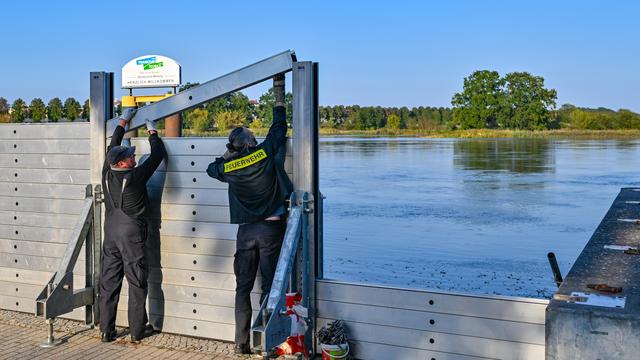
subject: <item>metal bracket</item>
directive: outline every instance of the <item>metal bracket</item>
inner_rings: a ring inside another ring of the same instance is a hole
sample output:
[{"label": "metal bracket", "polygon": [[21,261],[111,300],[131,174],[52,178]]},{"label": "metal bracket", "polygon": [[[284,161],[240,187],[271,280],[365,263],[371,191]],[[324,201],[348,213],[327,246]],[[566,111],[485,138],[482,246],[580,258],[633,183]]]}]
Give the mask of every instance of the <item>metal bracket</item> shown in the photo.
[{"label": "metal bracket", "polygon": [[[290,199],[291,208],[288,219],[287,226],[270,293],[264,298],[261,308],[251,329],[251,344],[254,352],[259,352],[265,357],[269,356],[274,348],[284,342],[290,333],[291,322],[289,318],[284,315],[286,293],[294,267],[293,265],[298,248],[298,244],[301,238],[306,239],[306,219],[310,211],[307,210],[310,202],[308,193],[304,193],[300,196],[293,192]],[[303,284],[309,280],[301,273]],[[307,295],[303,287],[303,298]],[[309,262],[303,262],[306,266]],[[308,269],[304,272],[308,274]]]},{"label": "metal bracket", "polygon": [[[37,297],[35,315],[44,317],[47,322],[49,329],[48,340],[41,346],[50,347],[58,344],[53,337],[53,322],[56,317],[70,312],[79,307],[94,305],[94,286],[89,286],[74,291],[73,270],[75,266],[81,249],[85,242],[89,242],[95,236],[93,231],[97,226],[93,208],[99,204],[92,194],[91,185],[87,185],[87,197],[84,201],[81,213],[77,221],[58,270],[51,278]],[[91,258],[86,260],[91,263]]]}]

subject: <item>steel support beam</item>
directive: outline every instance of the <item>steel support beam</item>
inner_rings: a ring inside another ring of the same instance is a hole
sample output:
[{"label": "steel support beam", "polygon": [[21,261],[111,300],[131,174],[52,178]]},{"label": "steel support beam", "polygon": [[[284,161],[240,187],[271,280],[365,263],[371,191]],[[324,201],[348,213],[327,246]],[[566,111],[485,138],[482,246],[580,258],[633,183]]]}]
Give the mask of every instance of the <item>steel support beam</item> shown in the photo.
[{"label": "steel support beam", "polygon": [[[295,60],[295,53],[291,51],[286,51],[240,69],[179,93],[164,100],[140,108],[131,121],[129,131],[134,130],[145,125],[145,120],[156,121],[165,118],[221,96],[240,90],[271,78],[275,75],[291,71],[292,65]],[[117,125],[118,118],[113,118],[107,122],[107,136],[110,136]]]},{"label": "steel support beam", "polygon": [[[306,337],[307,341],[307,347],[315,354],[315,307],[315,280],[318,273],[317,266],[321,266],[317,261],[319,212],[318,207],[319,192],[318,187],[318,155],[319,133],[318,110],[318,93],[317,82],[318,64],[310,62],[294,62],[292,71],[293,114],[293,151],[295,155],[293,167],[293,182],[297,193],[308,193],[306,210],[310,212],[306,229],[303,235],[304,240],[298,258],[303,262],[298,264],[299,273],[297,283],[302,287],[303,299],[302,304],[309,309],[309,329]],[[308,273],[304,270],[308,269]]]},{"label": "steel support beam", "polygon": [[295,192],[290,199],[292,205],[288,217],[287,226],[274,277],[270,292],[266,297],[252,326],[250,339],[252,348],[256,351],[260,351],[264,358],[269,356],[273,348],[279,345],[289,336],[291,328],[291,320],[284,314],[286,310],[285,301],[290,274],[293,264],[303,228],[303,219],[308,216],[304,211],[306,204],[298,201],[298,197]]},{"label": "steel support beam", "polygon": [[104,162],[106,146],[105,127],[106,120],[113,118],[113,102],[114,98],[113,83],[113,73],[101,72],[90,72],[90,121],[91,131],[90,135],[91,143],[90,155],[91,167],[91,182],[98,185],[101,181],[101,175],[102,165]]},{"label": "steel support beam", "polygon": [[[36,316],[42,316],[47,320],[51,320],[56,317],[72,311],[78,307],[87,306],[86,320],[88,324],[93,324],[91,306],[97,305],[94,301],[94,287],[90,286],[74,291],[73,276],[73,271],[80,253],[82,246],[92,247],[93,229],[100,224],[94,223],[94,198],[92,192],[91,185],[87,185],[87,197],[67,245],[65,253],[60,262],[58,270],[43,289],[36,299]],[[92,285],[93,276],[87,276],[86,284]]]}]

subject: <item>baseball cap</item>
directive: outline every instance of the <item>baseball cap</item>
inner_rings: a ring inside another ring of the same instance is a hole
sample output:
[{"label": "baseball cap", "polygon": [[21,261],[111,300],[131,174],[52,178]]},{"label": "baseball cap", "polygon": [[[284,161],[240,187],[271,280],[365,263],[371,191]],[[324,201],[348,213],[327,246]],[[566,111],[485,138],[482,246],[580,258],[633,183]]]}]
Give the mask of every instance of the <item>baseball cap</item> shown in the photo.
[{"label": "baseball cap", "polygon": [[128,147],[126,146],[114,146],[108,151],[107,156],[107,160],[110,165],[115,165],[120,161],[126,158],[133,156],[135,152],[135,146]]}]

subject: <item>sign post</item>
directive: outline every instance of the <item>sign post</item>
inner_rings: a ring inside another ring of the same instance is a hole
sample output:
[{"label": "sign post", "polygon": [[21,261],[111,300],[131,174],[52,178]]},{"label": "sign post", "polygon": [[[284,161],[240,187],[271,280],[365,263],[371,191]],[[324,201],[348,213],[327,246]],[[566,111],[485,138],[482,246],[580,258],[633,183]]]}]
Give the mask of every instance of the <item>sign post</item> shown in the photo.
[{"label": "sign post", "polygon": [[[177,86],[181,85],[181,66],[174,59],[159,55],[145,55],[140,57],[133,59],[122,67],[122,89],[129,89],[129,96],[123,96],[122,103],[122,107],[136,107],[142,104],[159,101],[173,94],[159,95],[155,96],[133,96],[132,91],[135,88],[163,88],[172,87],[175,95]],[[165,118],[165,136],[170,137],[181,137],[180,115],[176,114]]]},{"label": "sign post", "polygon": [[164,56],[156,55],[146,55],[134,59],[125,64],[122,69],[122,88],[126,89],[141,88],[147,88],[170,87],[174,88],[180,85],[181,81],[181,66],[174,60]]}]

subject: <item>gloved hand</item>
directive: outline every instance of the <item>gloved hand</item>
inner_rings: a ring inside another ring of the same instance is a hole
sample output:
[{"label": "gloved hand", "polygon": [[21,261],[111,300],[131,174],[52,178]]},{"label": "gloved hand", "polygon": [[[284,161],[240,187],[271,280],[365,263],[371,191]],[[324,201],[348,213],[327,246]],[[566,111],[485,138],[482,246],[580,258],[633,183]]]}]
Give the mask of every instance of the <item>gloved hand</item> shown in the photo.
[{"label": "gloved hand", "polygon": [[148,132],[149,131],[157,131],[157,129],[154,122],[148,120],[147,119],[145,123]]},{"label": "gloved hand", "polygon": [[120,115],[120,119],[124,120],[127,122],[129,122],[134,116],[137,111],[137,109],[135,108],[128,108],[124,109],[121,116]]},{"label": "gloved hand", "polygon": [[230,159],[230,158],[236,153],[229,150],[227,150],[223,155],[222,157],[226,160]]}]

